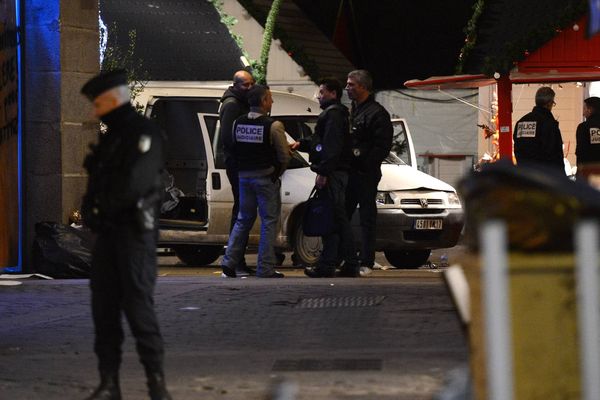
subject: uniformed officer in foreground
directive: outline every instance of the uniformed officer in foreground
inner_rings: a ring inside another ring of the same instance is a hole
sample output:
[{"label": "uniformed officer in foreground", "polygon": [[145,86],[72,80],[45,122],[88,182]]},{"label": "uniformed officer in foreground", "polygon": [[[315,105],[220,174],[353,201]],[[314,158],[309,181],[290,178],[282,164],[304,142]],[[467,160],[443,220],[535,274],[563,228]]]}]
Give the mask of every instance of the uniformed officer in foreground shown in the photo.
[{"label": "uniformed officer in foreground", "polygon": [[584,177],[593,170],[596,174],[600,172],[600,97],[591,97],[584,100],[583,111],[583,115],[586,120],[577,126],[576,139],[577,175]]},{"label": "uniformed officer in foreground", "polygon": [[315,185],[319,190],[324,191],[332,203],[335,231],[331,234],[323,237],[323,250],[316,266],[306,268],[304,273],[308,276],[315,278],[335,276],[336,268],[339,258],[344,262],[340,271],[340,276],[353,277],[359,277],[359,266],[356,254],[351,224],[346,213],[346,204],[345,195],[352,154],[349,131],[349,113],[347,108],[340,103],[343,92],[343,85],[337,79],[324,79],[319,82],[318,100],[322,111],[318,118],[313,135],[292,144],[291,148],[310,153],[311,170],[317,173]]},{"label": "uniformed officer in foreground", "polygon": [[382,105],[376,102],[372,93],[372,79],[370,73],[365,70],[356,70],[349,73],[347,77],[346,89],[348,96],[352,101],[351,120],[351,138],[353,155],[346,195],[346,208],[348,217],[350,221],[358,205],[362,237],[360,276],[371,274],[375,259],[376,218],[377,214],[376,200],[378,184],[381,178],[381,165],[391,150],[393,138],[393,128],[389,114]]},{"label": "uniformed officer in foreground", "polygon": [[551,112],[555,104],[555,91],[549,87],[542,87],[537,90],[535,97],[535,106],[532,111],[524,116],[516,123],[513,135],[514,143],[514,151],[518,166],[531,163],[548,166],[558,172],[564,174],[564,166],[563,143],[558,121],[554,117]]},{"label": "uniformed officer in foreground", "polygon": [[230,235],[226,251],[222,261],[223,277],[234,278],[238,276],[236,270],[243,260],[249,233],[256,219],[258,210],[261,221],[261,226],[256,275],[261,278],[283,278],[283,274],[275,270],[277,262],[274,248],[281,208],[280,190],[281,186],[280,177],[286,169],[290,159],[290,153],[283,124],[268,117],[273,103],[272,95],[268,87],[263,85],[254,85],[248,92],[249,114],[237,118],[232,129],[233,139],[233,150],[239,172],[240,208],[234,227]]},{"label": "uniformed officer in foreground", "polygon": [[92,101],[95,115],[107,126],[107,131],[100,135],[98,144],[91,146],[92,152],[86,158],[84,165],[90,176],[82,207],[84,223],[98,235],[92,254],[91,288],[92,296],[92,311],[95,328],[95,346],[101,383],[88,400],[121,399],[119,383],[119,369],[121,361],[121,347],[124,337],[120,315],[125,315],[135,339],[140,360],[145,369],[151,400],[172,399],[166,389],[163,370],[163,342],[154,309],[153,294],[156,278],[156,259],[157,217],[161,196],[160,173],[163,167],[163,140],[160,130],[150,121],[137,113],[131,104],[126,72],[120,70],[99,74],[84,85],[81,92]]}]

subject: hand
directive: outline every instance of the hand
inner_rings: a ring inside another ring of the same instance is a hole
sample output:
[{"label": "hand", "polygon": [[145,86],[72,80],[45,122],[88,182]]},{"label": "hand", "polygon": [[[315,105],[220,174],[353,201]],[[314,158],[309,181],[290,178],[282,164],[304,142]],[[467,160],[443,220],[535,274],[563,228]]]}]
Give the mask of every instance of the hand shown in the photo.
[{"label": "hand", "polygon": [[327,184],[327,176],[317,175],[315,183],[315,186],[319,189],[323,189]]},{"label": "hand", "polygon": [[290,145],[289,145],[291,150],[297,150],[300,146],[300,142],[293,142],[295,143],[290,143]]}]

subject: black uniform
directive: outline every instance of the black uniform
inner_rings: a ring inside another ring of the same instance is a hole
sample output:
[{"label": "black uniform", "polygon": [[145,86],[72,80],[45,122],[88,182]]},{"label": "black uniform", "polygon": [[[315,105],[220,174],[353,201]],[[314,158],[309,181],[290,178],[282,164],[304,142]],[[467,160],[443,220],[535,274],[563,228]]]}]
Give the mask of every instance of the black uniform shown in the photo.
[{"label": "black uniform", "polygon": [[361,264],[370,267],[374,266],[375,252],[376,222],[377,211],[376,204],[377,187],[381,177],[380,165],[388,155],[391,149],[393,138],[393,128],[389,114],[384,107],[375,101],[372,95],[360,105],[353,104],[351,116],[351,143],[353,156],[346,195],[346,209],[349,220],[354,213],[357,205],[359,205],[360,221],[362,233]]},{"label": "black uniform", "polygon": [[225,157],[226,173],[230,182],[234,198],[230,226],[230,232],[233,228],[239,211],[239,180],[237,163],[234,155],[233,130],[234,121],[242,115],[246,115],[249,111],[249,107],[246,100],[245,92],[237,90],[233,87],[229,87],[222,96],[221,101],[221,106],[219,111],[220,129]]},{"label": "black uniform", "polygon": [[121,347],[124,337],[121,322],[121,312],[125,314],[136,340],[138,354],[148,374],[162,373],[163,353],[163,343],[153,305],[153,293],[156,277],[156,246],[157,230],[155,217],[158,213],[161,198],[160,173],[163,167],[163,138],[159,129],[152,122],[138,114],[128,102],[101,118],[108,128],[107,133],[101,134],[98,145],[92,147],[92,153],[86,157],[85,166],[89,174],[88,185],[82,208],[84,221],[98,236],[92,255],[91,289],[92,293],[92,309],[95,328],[95,351],[98,357],[101,374],[117,372],[121,361]]},{"label": "black uniform", "polygon": [[346,211],[346,198],[345,194],[348,182],[348,173],[352,156],[351,143],[349,133],[348,109],[337,101],[332,101],[331,103],[322,105],[323,111],[319,116],[313,136],[300,141],[300,151],[309,152],[312,170],[318,174],[327,177],[327,184],[324,190],[333,203],[335,232],[330,235],[323,237],[323,250],[316,270],[320,275],[329,276],[334,274],[338,258],[338,249],[345,261],[342,272],[349,275],[356,275],[359,267],[354,246],[354,239],[351,226]]},{"label": "black uniform", "polygon": [[532,111],[524,116],[516,123],[513,135],[515,156],[518,164],[536,163],[554,167],[559,169],[564,172],[564,165],[562,145],[563,143],[558,121],[554,119],[551,111],[546,108],[539,106],[535,106]]},{"label": "black uniform", "polygon": [[576,139],[577,145],[576,149],[577,163],[578,167],[587,164],[595,164],[600,163],[600,113],[594,113],[584,122],[578,125],[576,133]]}]

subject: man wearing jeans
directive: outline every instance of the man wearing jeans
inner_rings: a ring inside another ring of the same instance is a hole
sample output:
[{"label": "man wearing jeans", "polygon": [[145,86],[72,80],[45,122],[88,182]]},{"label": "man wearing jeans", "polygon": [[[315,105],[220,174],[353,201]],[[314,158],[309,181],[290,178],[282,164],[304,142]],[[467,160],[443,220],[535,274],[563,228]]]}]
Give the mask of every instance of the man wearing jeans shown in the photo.
[{"label": "man wearing jeans", "polygon": [[281,207],[280,188],[280,176],[285,170],[290,159],[290,154],[283,124],[268,117],[273,103],[271,92],[267,86],[255,85],[248,92],[247,96],[250,112],[235,121],[233,127],[233,153],[238,166],[240,198],[240,207],[236,222],[230,235],[226,252],[222,262],[223,276],[233,278],[237,276],[236,271],[243,259],[248,236],[257,216],[257,209],[261,219],[261,228],[256,277],[281,278],[283,274],[274,270],[277,262],[274,246]]}]

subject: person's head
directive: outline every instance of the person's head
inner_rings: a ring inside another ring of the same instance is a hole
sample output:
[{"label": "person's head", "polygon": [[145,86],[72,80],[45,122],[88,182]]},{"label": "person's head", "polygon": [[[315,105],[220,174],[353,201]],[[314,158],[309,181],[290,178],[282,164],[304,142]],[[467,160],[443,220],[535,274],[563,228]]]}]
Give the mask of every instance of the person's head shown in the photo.
[{"label": "person's head", "polygon": [[556,103],[554,102],[555,97],[555,93],[553,89],[549,87],[540,87],[536,92],[535,98],[535,102],[536,106],[544,107],[551,110]]},{"label": "person's head", "polygon": [[600,98],[598,97],[590,97],[584,100],[583,111],[583,115],[586,119],[590,117],[591,115],[596,114],[600,114]]},{"label": "person's head", "polygon": [[255,80],[253,76],[249,72],[245,70],[239,70],[234,74],[233,79],[233,87],[238,90],[243,91],[247,91],[255,84]]},{"label": "person's head", "polygon": [[365,70],[354,70],[349,73],[347,77],[346,87],[345,88],[347,92],[350,99],[356,101],[360,103],[364,101],[370,94],[372,90],[373,83],[372,78],[369,72]]},{"label": "person's head", "polygon": [[127,74],[125,70],[117,70],[115,71],[103,72],[91,79],[82,87],[81,91],[92,103],[95,117],[100,118],[106,115],[115,109],[125,104],[130,102],[130,91],[127,82]]},{"label": "person's head", "polygon": [[342,85],[339,80],[332,78],[326,78],[319,81],[319,88],[317,98],[322,106],[323,105],[335,101],[339,101],[341,98],[343,93],[343,89]]},{"label": "person's head", "polygon": [[267,85],[256,84],[251,87],[248,91],[247,98],[248,104],[251,110],[261,112],[267,115],[271,110],[273,102],[271,91]]}]

